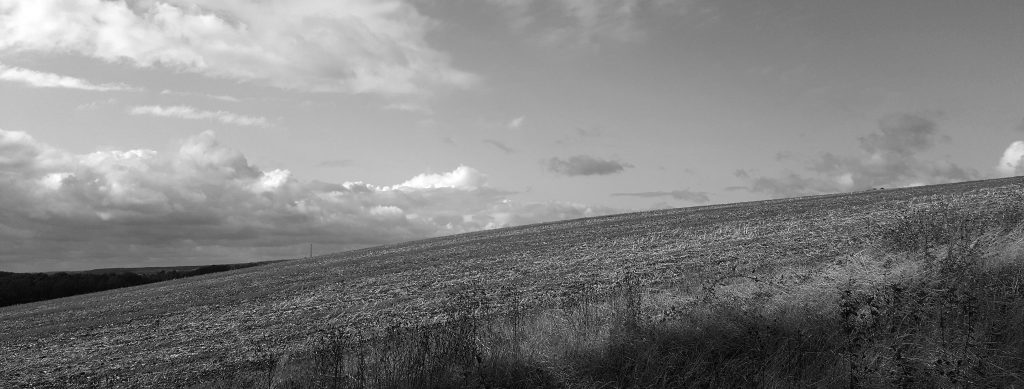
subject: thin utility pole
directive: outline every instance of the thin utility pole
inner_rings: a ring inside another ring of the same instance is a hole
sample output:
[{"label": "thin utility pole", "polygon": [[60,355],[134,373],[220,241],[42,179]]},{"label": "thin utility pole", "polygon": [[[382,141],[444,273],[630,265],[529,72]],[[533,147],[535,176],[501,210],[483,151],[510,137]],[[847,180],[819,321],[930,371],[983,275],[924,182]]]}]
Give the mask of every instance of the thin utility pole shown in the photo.
[{"label": "thin utility pole", "polygon": [[312,243],[310,243],[309,248],[309,258],[312,258],[313,256],[313,247]]}]

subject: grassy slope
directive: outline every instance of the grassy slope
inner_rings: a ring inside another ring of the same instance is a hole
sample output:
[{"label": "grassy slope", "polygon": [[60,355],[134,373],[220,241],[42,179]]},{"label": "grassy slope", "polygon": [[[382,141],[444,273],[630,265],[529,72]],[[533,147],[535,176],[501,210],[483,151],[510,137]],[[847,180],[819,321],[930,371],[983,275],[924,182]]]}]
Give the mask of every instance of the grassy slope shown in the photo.
[{"label": "grassy slope", "polygon": [[1024,181],[1014,178],[915,188],[619,215],[452,236],[355,251],[155,284],[0,309],[0,379],[15,384],[47,384],[97,382],[90,374],[101,374],[112,383],[181,383],[197,379],[201,374],[238,364],[252,357],[245,351],[287,344],[300,349],[312,333],[328,324],[369,330],[441,320],[460,303],[453,297],[470,285],[493,291],[496,309],[537,303],[606,289],[624,273],[632,273],[649,285],[689,284],[725,274],[767,271],[777,266],[817,266],[827,259],[854,251],[878,227],[909,208],[951,204],[958,207],[985,207],[995,202],[1015,201]]}]

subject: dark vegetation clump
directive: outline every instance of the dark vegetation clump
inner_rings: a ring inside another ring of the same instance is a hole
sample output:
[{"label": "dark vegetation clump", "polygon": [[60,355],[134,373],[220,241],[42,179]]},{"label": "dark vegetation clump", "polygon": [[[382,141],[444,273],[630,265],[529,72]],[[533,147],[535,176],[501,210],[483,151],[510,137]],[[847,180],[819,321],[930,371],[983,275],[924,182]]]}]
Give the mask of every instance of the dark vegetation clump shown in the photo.
[{"label": "dark vegetation clump", "polygon": [[738,387],[922,387],[1018,387],[1024,385],[1024,264],[1013,249],[1021,240],[1023,213],[1017,204],[973,212],[947,207],[911,210],[879,232],[870,254],[878,269],[893,269],[898,261],[911,270],[897,277],[875,277],[872,282],[838,282],[815,290],[802,299],[773,298],[769,277],[744,277],[744,284],[756,291],[741,297],[726,294],[727,284],[719,280],[700,285],[697,297],[658,304],[659,294],[626,275],[611,294],[583,297],[571,303],[487,315],[488,291],[480,290],[449,320],[419,328],[389,328],[371,336],[342,328],[324,328],[305,351],[259,359],[262,363],[211,378],[198,387],[337,388],[387,388]]},{"label": "dark vegetation clump", "polygon": [[254,266],[262,263],[244,263],[246,264],[211,265],[168,270],[148,271],[144,268],[138,269],[115,269],[106,271],[39,273],[22,273],[0,272],[0,307],[71,296],[163,281],[214,273]]}]

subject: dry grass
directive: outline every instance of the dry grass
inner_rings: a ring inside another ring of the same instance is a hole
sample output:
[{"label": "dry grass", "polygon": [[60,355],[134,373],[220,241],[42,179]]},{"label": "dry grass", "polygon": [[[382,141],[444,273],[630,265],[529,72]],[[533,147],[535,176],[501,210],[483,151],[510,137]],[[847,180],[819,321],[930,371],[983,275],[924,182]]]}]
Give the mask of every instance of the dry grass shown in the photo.
[{"label": "dry grass", "polygon": [[[843,297],[820,293],[820,288],[861,272],[872,276],[858,290],[926,268],[910,254],[886,254],[892,261],[868,252],[857,253],[916,210],[939,209],[982,210],[1019,201],[1021,179],[1005,179],[951,185],[629,214],[452,236],[274,264],[263,267],[0,309],[0,376],[9,387],[48,386],[70,387],[180,385],[246,382],[252,385],[300,386],[322,384],[328,375],[301,373],[325,358],[312,353],[334,337],[347,361],[336,382],[400,385],[413,377],[447,383],[523,382],[522,386],[546,383],[556,386],[619,386],[647,381],[652,386],[688,382],[683,373],[660,377],[656,372],[618,363],[616,358],[667,364],[698,345],[716,345],[698,356],[732,369],[785,363],[769,359],[742,366],[722,365],[731,349],[717,343],[753,331],[762,340],[785,339],[783,331],[809,320],[808,328],[833,329],[837,319],[813,322],[809,313]],[[617,284],[629,276],[642,297],[642,320],[623,320],[622,304],[601,297],[623,293]],[[425,361],[446,359],[423,352],[453,351],[461,364],[443,368]],[[466,302],[473,303],[474,324],[456,324],[467,312]],[[642,354],[655,345],[669,345],[666,353]],[[635,379],[626,383],[612,380],[602,372]],[[392,374],[387,371],[417,371],[419,375]],[[404,347],[417,338],[423,348]],[[778,321],[779,327],[751,325]],[[781,302],[810,301],[790,307]],[[693,373],[705,369],[690,363]],[[724,320],[735,325],[715,327]]]}]

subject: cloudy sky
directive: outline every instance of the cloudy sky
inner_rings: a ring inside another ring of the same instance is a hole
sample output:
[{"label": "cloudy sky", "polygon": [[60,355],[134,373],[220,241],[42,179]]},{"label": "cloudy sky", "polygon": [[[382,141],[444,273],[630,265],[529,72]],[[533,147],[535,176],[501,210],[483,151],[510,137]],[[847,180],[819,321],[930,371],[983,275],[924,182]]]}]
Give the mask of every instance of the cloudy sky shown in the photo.
[{"label": "cloudy sky", "polygon": [[302,256],[310,243],[323,252],[496,227],[630,211],[1009,176],[1024,170],[1024,2],[1017,0],[768,0],[31,0],[0,0],[0,271],[35,271],[234,262]]}]

